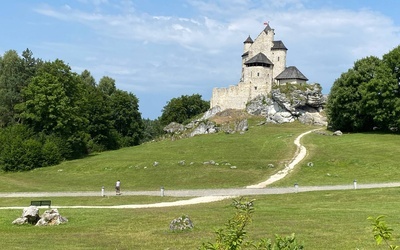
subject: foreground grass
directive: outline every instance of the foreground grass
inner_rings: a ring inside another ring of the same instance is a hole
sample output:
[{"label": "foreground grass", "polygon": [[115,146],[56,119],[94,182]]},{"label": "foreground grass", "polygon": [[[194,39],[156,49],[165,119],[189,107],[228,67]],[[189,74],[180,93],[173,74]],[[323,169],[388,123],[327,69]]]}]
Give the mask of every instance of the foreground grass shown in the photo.
[{"label": "foreground grass", "polygon": [[[69,219],[69,223],[54,227],[15,226],[11,224],[12,220],[20,216],[21,210],[0,210],[0,234],[2,238],[2,249],[21,249],[27,246],[31,249],[63,249],[178,249],[196,249],[202,242],[213,241],[214,237],[213,231],[217,228],[221,228],[234,213],[234,209],[230,206],[231,200],[214,203],[179,207],[148,209],[61,209],[60,213]],[[252,224],[248,228],[248,237],[254,240],[265,237],[274,238],[274,234],[287,235],[294,232],[307,249],[387,249],[375,246],[368,216],[387,215],[385,219],[394,230],[394,236],[400,235],[400,227],[397,209],[400,205],[398,197],[400,192],[399,188],[384,189],[331,191],[249,197],[249,199],[255,198],[255,211]],[[171,220],[184,214],[189,215],[196,226],[193,230],[179,233],[172,233],[168,227]]]}]

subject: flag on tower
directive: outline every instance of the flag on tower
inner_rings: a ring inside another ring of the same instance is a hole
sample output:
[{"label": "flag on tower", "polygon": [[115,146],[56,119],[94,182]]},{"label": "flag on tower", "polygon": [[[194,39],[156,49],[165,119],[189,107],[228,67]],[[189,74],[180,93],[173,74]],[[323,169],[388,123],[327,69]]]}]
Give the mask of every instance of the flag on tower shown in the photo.
[{"label": "flag on tower", "polygon": [[269,25],[269,21],[265,22],[264,21],[264,25]]}]

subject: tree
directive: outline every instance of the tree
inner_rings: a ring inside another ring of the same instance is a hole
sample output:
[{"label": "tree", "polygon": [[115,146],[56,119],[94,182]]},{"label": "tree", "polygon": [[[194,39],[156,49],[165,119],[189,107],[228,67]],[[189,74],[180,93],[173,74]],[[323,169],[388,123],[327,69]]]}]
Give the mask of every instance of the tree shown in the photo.
[{"label": "tree", "polygon": [[41,60],[36,60],[29,49],[26,49],[22,54],[22,58],[20,58],[15,50],[6,51],[2,59],[0,56],[0,127],[11,125],[18,121],[18,113],[15,109],[15,105],[23,102],[22,94],[22,90],[28,85],[29,81],[35,74],[38,64]]},{"label": "tree", "polygon": [[108,96],[111,96],[116,90],[115,80],[107,76],[105,76],[100,79],[98,87],[100,90],[101,91]]},{"label": "tree", "polygon": [[84,110],[87,102],[82,80],[76,73],[71,72],[71,68],[62,61],[57,59],[56,61],[44,63],[38,70],[36,76],[32,78],[29,85],[24,89],[23,94],[25,102],[18,106],[24,123],[33,128],[36,133],[42,132],[48,135],[53,134],[64,139],[66,144],[70,151],[66,157],[69,158],[75,158],[86,154],[86,142],[88,138],[86,131],[88,120]]},{"label": "tree", "polygon": [[183,95],[180,97],[171,99],[163,109],[160,119],[161,124],[165,126],[172,122],[184,123],[187,120],[208,110],[209,106],[209,102],[205,101],[201,99],[201,95],[197,94],[190,95],[192,96]]},{"label": "tree", "polygon": [[121,90],[115,90],[110,97],[111,107],[111,116],[113,121],[113,125],[116,131],[120,134],[121,138],[120,142],[121,146],[131,146],[139,144],[143,136],[143,125],[141,115],[139,111],[139,101],[135,95]]},{"label": "tree", "polygon": [[21,61],[16,51],[14,50],[8,50],[4,55],[0,62],[0,126],[3,127],[14,123],[15,113],[14,106],[21,101],[20,95],[20,91],[21,87],[17,86],[22,83],[21,66]]},{"label": "tree", "polygon": [[372,130],[375,126],[384,130],[388,130],[399,125],[400,104],[398,83],[393,72],[385,62],[376,57],[371,56],[355,62],[354,67],[350,69],[334,82],[328,99],[327,108],[327,113],[329,126],[334,130],[339,129],[343,131],[351,131],[356,132]]},{"label": "tree", "polygon": [[152,120],[150,119],[143,119],[143,121],[144,129],[142,142],[144,142],[152,140],[164,134],[163,128],[161,124],[159,119]]},{"label": "tree", "polygon": [[85,108],[88,115],[88,126],[87,128],[90,135],[90,140],[88,144],[88,148],[90,152],[95,151],[101,151],[118,148],[117,137],[116,132],[113,126],[112,116],[111,109],[111,105],[109,97],[98,88],[94,79],[88,70],[86,70],[81,73],[81,77],[84,83],[86,90],[87,97],[88,102]]}]

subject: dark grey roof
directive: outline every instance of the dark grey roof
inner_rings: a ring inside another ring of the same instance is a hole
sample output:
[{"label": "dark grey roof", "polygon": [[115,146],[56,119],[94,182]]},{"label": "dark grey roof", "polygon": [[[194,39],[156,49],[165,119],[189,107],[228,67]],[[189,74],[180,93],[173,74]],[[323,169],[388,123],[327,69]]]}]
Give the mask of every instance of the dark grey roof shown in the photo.
[{"label": "dark grey roof", "polygon": [[288,67],[276,77],[277,80],[288,79],[296,79],[308,81],[308,80],[295,66],[291,66],[289,67]]},{"label": "dark grey roof", "polygon": [[243,42],[246,43],[253,43],[253,41],[251,37],[250,36],[249,34],[248,38]]},{"label": "dark grey roof", "polygon": [[269,23],[267,23],[265,28],[264,31],[264,32],[268,33],[268,31],[272,31],[272,29],[269,25]]},{"label": "dark grey roof", "polygon": [[279,41],[273,41],[273,47],[270,49],[274,50],[280,49],[287,50],[288,50],[285,46],[281,40],[277,40]]},{"label": "dark grey roof", "polygon": [[273,65],[273,63],[262,53],[258,53],[258,54],[250,59],[244,63],[245,65],[254,64],[261,63],[259,64],[264,64]]}]

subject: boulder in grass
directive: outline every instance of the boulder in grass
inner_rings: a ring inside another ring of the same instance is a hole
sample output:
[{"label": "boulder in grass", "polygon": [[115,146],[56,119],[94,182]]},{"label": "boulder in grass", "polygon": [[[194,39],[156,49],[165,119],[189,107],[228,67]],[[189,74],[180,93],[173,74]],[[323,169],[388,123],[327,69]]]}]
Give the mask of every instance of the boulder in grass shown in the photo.
[{"label": "boulder in grass", "polygon": [[68,222],[68,220],[64,217],[60,215],[57,209],[50,209],[52,210],[47,210],[42,214],[41,218],[36,224],[36,226],[42,226],[55,225],[59,225],[63,223]]},{"label": "boulder in grass", "polygon": [[21,217],[18,218],[13,221],[12,224],[22,225],[23,224],[31,224],[35,225],[39,220],[40,218],[39,213],[39,209],[35,206],[30,206],[28,207],[23,209],[23,211]]},{"label": "boulder in grass", "polygon": [[194,224],[189,217],[190,216],[184,215],[180,217],[175,219],[170,222],[170,230],[175,231],[181,231],[190,229],[194,228]]}]

